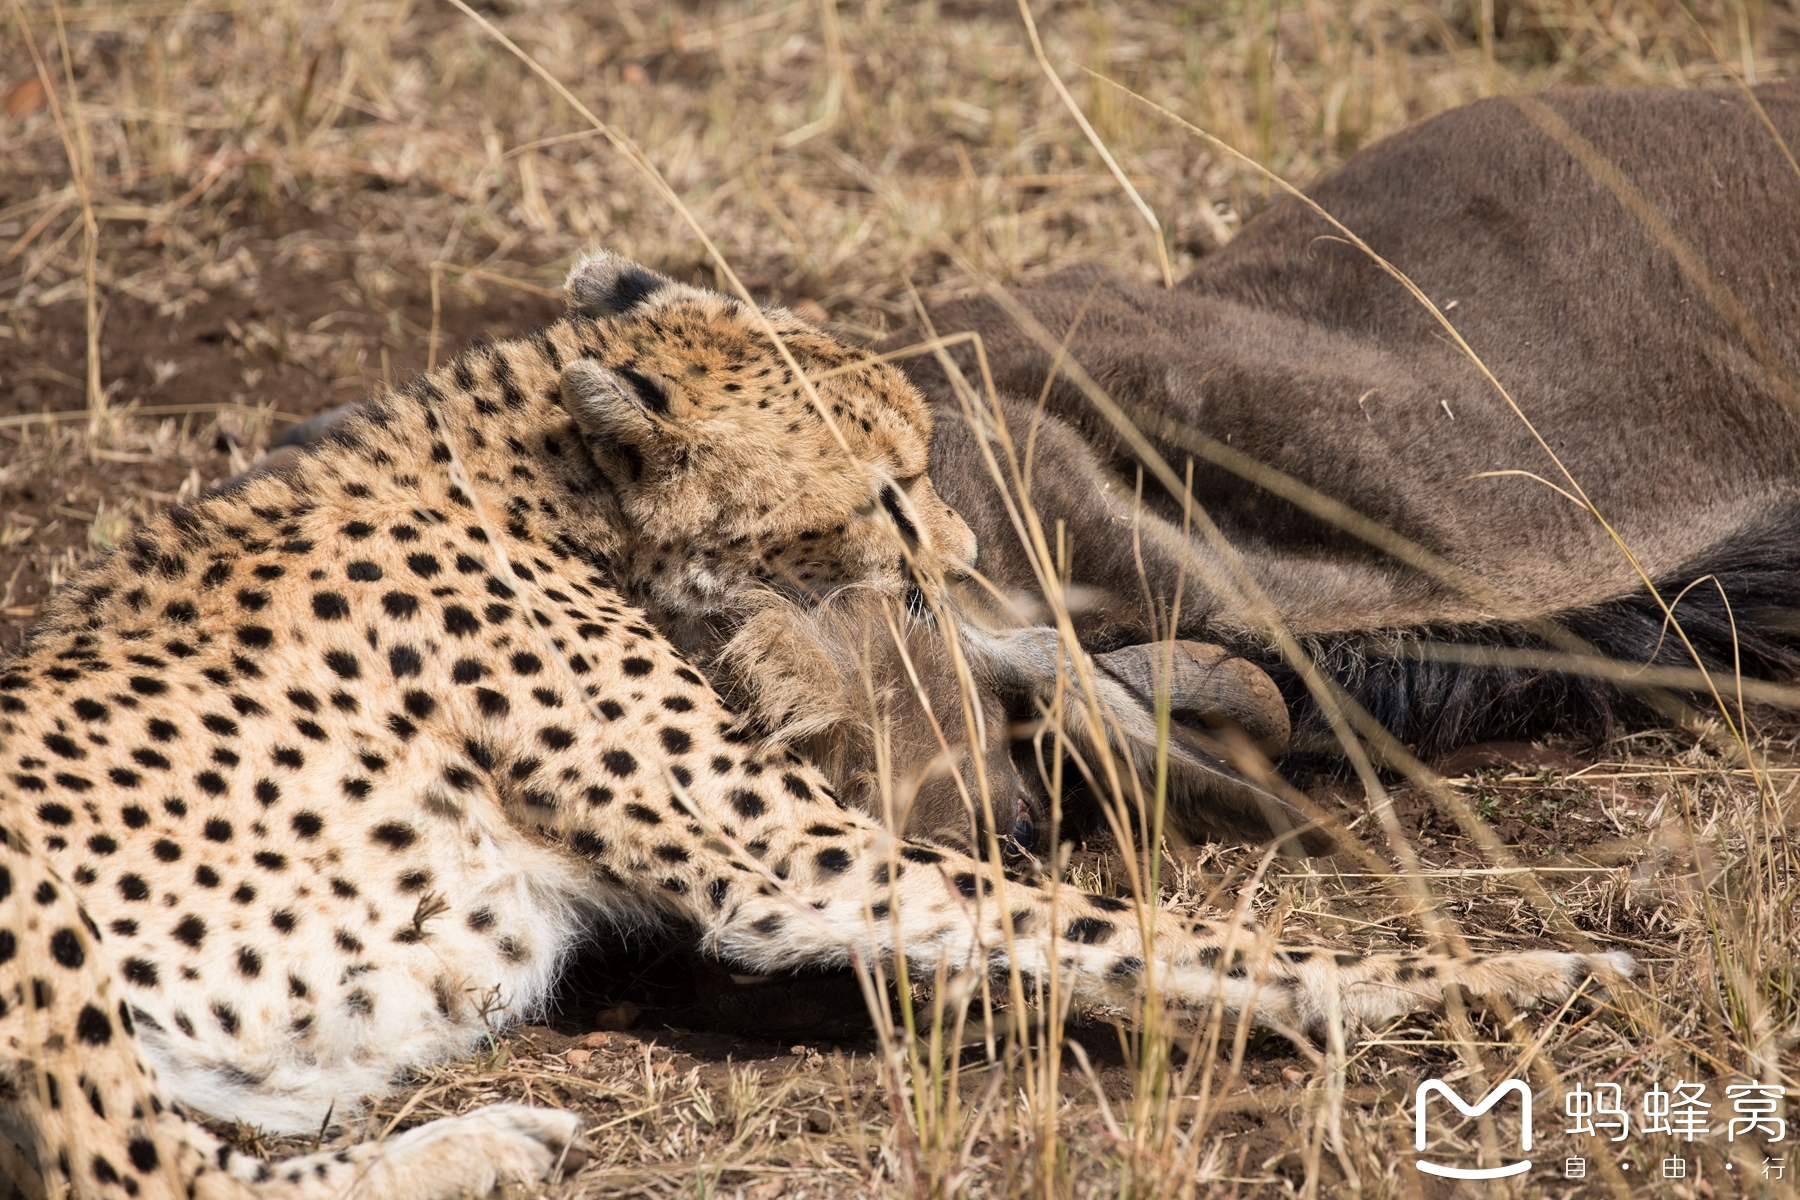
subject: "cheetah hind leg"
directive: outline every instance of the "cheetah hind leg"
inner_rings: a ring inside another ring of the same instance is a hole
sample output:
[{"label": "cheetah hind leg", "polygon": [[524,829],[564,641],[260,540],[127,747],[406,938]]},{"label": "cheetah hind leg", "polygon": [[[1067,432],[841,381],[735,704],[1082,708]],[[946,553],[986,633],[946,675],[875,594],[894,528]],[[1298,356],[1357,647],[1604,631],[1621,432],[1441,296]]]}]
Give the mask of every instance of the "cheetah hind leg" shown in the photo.
[{"label": "cheetah hind leg", "polygon": [[385,1140],[274,1163],[235,1153],[172,1106],[141,1050],[119,984],[107,971],[98,933],[68,886],[0,830],[0,1113],[0,1139],[10,1131],[26,1139],[25,1156],[45,1174],[37,1194],[87,1200],[133,1197],[139,1200],[254,1198],[261,1200],[326,1200],[354,1194],[359,1200],[438,1200],[487,1195],[500,1183],[528,1183],[544,1178],[561,1166],[576,1138],[580,1121],[570,1112],[495,1104],[461,1117],[442,1119]]}]

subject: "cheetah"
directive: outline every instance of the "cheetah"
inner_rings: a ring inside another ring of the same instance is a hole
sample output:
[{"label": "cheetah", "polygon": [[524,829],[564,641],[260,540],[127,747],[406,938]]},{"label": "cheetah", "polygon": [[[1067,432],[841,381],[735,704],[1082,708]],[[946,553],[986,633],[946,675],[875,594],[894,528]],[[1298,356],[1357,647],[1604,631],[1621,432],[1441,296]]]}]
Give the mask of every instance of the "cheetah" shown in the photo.
[{"label": "cheetah", "polygon": [[578,1133],[569,1114],[502,1104],[337,1153],[271,1163],[232,1153],[185,1114],[226,1114],[273,1131],[313,1131],[411,1068],[465,1053],[486,1033],[537,1010],[571,949],[593,923],[692,928],[706,952],[752,973],[905,958],[911,970],[1058,971],[1078,1003],[1125,1004],[1145,984],[1191,1020],[1221,1008],[1278,1029],[1317,1030],[1336,1012],[1373,1023],[1439,1001],[1447,985],[1526,1002],[1628,977],[1628,956],[1540,951],[1469,958],[1353,955],[1274,945],[1247,928],[1164,915],[1151,940],[1123,900],[1027,883],[955,848],[902,836],[840,796],[816,767],[727,703],[677,647],[685,627],[728,614],[739,632],[847,586],[904,600],[974,556],[966,524],[936,498],[925,468],[931,413],[906,380],[782,310],[761,311],[600,254],[576,266],[570,316],[527,338],[479,348],[361,409],[297,463],[162,514],[56,594],[20,654],[0,666],[0,1076],[11,1134],[50,1182],[79,1196],[450,1197],[552,1173]]}]

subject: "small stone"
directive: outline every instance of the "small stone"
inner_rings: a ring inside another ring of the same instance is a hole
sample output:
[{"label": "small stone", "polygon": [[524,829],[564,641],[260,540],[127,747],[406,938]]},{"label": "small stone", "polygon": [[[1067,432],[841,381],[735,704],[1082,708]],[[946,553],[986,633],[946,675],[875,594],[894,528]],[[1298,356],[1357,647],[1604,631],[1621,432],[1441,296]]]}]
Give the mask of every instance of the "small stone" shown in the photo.
[{"label": "small stone", "polygon": [[626,1001],[601,1012],[595,1017],[594,1024],[596,1029],[604,1031],[623,1031],[632,1028],[641,1014],[641,1010],[633,1003]]},{"label": "small stone", "polygon": [[578,1068],[586,1067],[590,1062],[593,1056],[593,1051],[585,1049],[571,1049],[565,1053],[565,1059],[570,1066]]},{"label": "small stone", "polygon": [[47,106],[47,94],[39,78],[30,78],[18,84],[5,94],[3,105],[6,116],[15,117],[34,112]]},{"label": "small stone", "polygon": [[578,1039],[575,1044],[579,1048],[589,1051],[602,1048],[607,1045],[610,1040],[610,1035],[602,1031],[595,1031]]}]

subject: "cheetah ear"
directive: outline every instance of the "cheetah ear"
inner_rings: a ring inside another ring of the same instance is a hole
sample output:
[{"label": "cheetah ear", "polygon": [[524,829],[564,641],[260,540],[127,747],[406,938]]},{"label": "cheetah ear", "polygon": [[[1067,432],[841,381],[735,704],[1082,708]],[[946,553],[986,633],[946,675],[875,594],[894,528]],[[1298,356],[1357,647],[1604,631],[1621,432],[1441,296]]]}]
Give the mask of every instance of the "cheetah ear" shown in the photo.
[{"label": "cheetah ear", "polygon": [[644,457],[660,430],[627,380],[587,359],[576,359],[562,370],[559,383],[563,404],[577,424],[603,469],[612,464],[623,468],[628,478],[636,479]]},{"label": "cheetah ear", "polygon": [[601,319],[623,315],[640,306],[650,297],[673,284],[672,280],[639,264],[608,251],[597,251],[585,255],[571,271],[565,282],[566,303],[569,314]]}]

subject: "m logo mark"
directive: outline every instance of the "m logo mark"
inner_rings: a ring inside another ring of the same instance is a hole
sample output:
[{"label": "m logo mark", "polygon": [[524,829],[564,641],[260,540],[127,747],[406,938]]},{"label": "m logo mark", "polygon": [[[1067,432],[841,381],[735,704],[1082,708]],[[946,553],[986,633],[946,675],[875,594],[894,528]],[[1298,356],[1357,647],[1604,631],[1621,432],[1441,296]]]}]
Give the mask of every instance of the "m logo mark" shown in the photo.
[{"label": "m logo mark", "polygon": [[[1509,1079],[1492,1090],[1475,1105],[1467,1104],[1456,1091],[1440,1079],[1429,1079],[1419,1085],[1415,1098],[1415,1149],[1423,1153],[1427,1144],[1426,1109],[1428,1097],[1434,1093],[1441,1094],[1465,1117],[1478,1117],[1493,1109],[1506,1094],[1516,1091],[1520,1097],[1522,1112],[1520,1143],[1522,1150],[1530,1151],[1533,1143],[1531,1090],[1522,1079]],[[1461,1179],[1494,1179],[1520,1174],[1531,1169],[1532,1163],[1527,1159],[1492,1168],[1457,1168],[1421,1160],[1415,1161],[1418,1171],[1438,1176]]]}]

